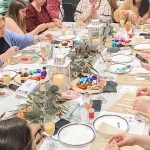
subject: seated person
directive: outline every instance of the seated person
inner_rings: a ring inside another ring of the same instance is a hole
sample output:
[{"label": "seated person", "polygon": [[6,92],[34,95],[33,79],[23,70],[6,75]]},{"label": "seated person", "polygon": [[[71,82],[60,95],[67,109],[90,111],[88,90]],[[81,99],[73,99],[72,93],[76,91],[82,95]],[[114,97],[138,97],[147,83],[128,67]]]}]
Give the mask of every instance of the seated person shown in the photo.
[{"label": "seated person", "polygon": [[147,23],[145,22],[150,21],[150,7],[149,0],[125,0],[122,6],[119,7],[114,13],[114,18],[116,22],[120,22],[120,20],[124,20],[125,22],[130,21],[135,24],[136,22],[137,21],[142,24],[143,23]]},{"label": "seated person", "polygon": [[[5,20],[5,24],[6,28],[11,30],[20,34],[25,34],[27,33],[26,29],[26,25],[25,20],[26,13],[25,13],[27,5],[24,1],[20,0],[13,0],[10,5],[7,12]],[[35,28],[35,29],[28,33],[28,34],[32,34],[36,35],[45,30],[46,29],[46,25],[44,23],[40,25]]]},{"label": "seated person", "polygon": [[78,20],[87,21],[87,22],[93,19],[101,19],[102,21],[104,20],[111,19],[111,8],[108,1],[106,0],[81,0],[78,5],[76,10],[74,18],[76,22],[76,20]]},{"label": "seated person", "polygon": [[[5,53],[8,49],[14,46],[16,46],[20,49],[22,49],[26,47],[34,44],[40,41],[41,40],[46,40],[50,38],[51,37],[46,37],[49,35],[44,36],[36,35],[38,36],[28,35],[19,34],[7,29],[5,29],[5,19],[4,17],[0,15],[0,54],[1,54]],[[12,48],[15,52],[17,50],[15,50]]]},{"label": "seated person", "polygon": [[119,134],[118,134],[112,137],[109,142],[108,147],[107,145],[106,150],[121,150],[120,148],[124,147],[125,146],[132,146],[137,145],[145,149],[145,150],[149,150],[150,149],[149,145],[150,141],[150,136],[142,135],[130,135],[127,133],[121,133]]},{"label": "seated person", "polygon": [[[56,27],[61,24],[61,21],[58,19],[52,19],[48,13],[46,6],[45,0],[30,0],[31,3],[27,6],[26,13],[25,22],[26,20],[26,28],[27,32],[31,32],[33,30],[38,26],[44,23],[45,23],[46,29]],[[53,21],[55,22],[52,22]]]},{"label": "seated person", "polygon": [[60,5],[60,0],[47,0],[47,7],[48,13],[49,13],[51,18],[53,19],[57,19],[55,18],[59,19]]},{"label": "seated person", "polygon": [[[18,118],[11,118],[7,120],[1,120],[0,123],[0,149],[3,150],[35,150],[37,149],[35,143],[37,142],[37,138],[33,135],[35,135],[35,131],[38,131],[40,128],[40,126],[35,126],[35,124],[32,128],[32,125],[30,126],[26,123],[27,122]],[[34,131],[33,129],[34,127]]]}]

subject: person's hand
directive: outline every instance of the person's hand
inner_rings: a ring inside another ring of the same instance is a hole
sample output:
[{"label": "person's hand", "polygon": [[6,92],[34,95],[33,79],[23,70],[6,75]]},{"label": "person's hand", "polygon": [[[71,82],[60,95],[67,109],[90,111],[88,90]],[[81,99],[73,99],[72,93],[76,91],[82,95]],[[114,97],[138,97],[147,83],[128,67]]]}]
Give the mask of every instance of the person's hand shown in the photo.
[{"label": "person's hand", "polygon": [[[141,53],[150,53],[150,49],[146,49],[141,51],[143,52]],[[147,55],[148,54],[146,54],[146,55]]]},{"label": "person's hand", "polygon": [[150,96],[150,88],[146,87],[140,87],[142,88],[138,88],[136,94],[136,96]]},{"label": "person's hand", "polygon": [[19,48],[16,46],[14,46],[10,48],[4,53],[6,54],[10,57],[12,57],[16,55],[19,51]]},{"label": "person's hand", "polygon": [[48,41],[48,40],[51,41],[52,39],[52,35],[50,34],[46,34],[44,35],[39,35],[35,36],[34,41],[35,44],[39,43],[37,42]]},{"label": "person's hand", "polygon": [[145,24],[146,22],[147,21],[143,18],[139,16],[138,18],[138,22],[141,24]]},{"label": "person's hand", "polygon": [[42,129],[40,125],[41,124],[33,123],[29,125],[31,132],[33,138],[35,143],[37,143],[41,140],[42,136]]},{"label": "person's hand", "polygon": [[145,63],[141,62],[141,66],[147,70],[149,70],[150,72],[150,63]]},{"label": "person's hand", "polygon": [[129,10],[128,11],[128,15],[129,19],[131,22],[135,22],[138,18],[138,17],[133,11]]},{"label": "person's hand", "polygon": [[146,23],[149,24],[150,24],[150,18],[149,18]]},{"label": "person's hand", "polygon": [[38,33],[44,31],[46,28],[47,30],[46,24],[44,23],[42,24],[41,24],[36,28]]},{"label": "person's hand", "polygon": [[6,52],[0,55],[0,58],[3,63],[9,63],[9,59],[14,56],[19,52],[19,48],[16,46],[12,46],[14,47],[9,48]]},{"label": "person's hand", "polygon": [[150,52],[148,53],[147,54],[147,50],[143,50],[144,52],[140,54],[143,58],[148,59],[150,59]]},{"label": "person's hand", "polygon": [[120,150],[119,146],[117,145],[116,141],[113,140],[112,142],[108,143],[107,147],[106,145],[106,150]]},{"label": "person's hand", "polygon": [[61,26],[62,25],[62,21],[59,19],[56,18],[52,20],[55,22],[56,26]]},{"label": "person's hand", "polygon": [[138,98],[134,101],[133,106],[133,108],[134,110],[142,112],[147,114],[149,112],[150,108],[150,104],[145,102],[145,101],[142,100]]},{"label": "person's hand", "polygon": [[136,137],[134,136],[132,136],[126,133],[121,133],[119,134],[118,134],[112,137],[109,142],[110,144],[113,140],[114,141],[117,143],[118,147],[128,146],[132,146],[135,145],[136,141]]}]

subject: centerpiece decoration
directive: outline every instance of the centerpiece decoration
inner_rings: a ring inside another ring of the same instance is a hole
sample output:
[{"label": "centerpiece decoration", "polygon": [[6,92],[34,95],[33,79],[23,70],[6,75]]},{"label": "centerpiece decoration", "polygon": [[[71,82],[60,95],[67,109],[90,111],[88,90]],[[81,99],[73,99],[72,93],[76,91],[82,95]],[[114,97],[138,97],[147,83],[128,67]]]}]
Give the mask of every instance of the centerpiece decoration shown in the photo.
[{"label": "centerpiece decoration", "polygon": [[96,45],[91,41],[87,39],[85,39],[81,41],[80,44],[76,45],[75,50],[75,51],[70,52],[68,56],[69,56],[71,60],[70,67],[70,75],[72,79],[76,79],[80,74],[85,74],[83,73],[89,74],[98,73],[96,69],[95,70],[92,64],[92,63],[94,59],[97,55],[99,52],[97,45]]},{"label": "centerpiece decoration", "polygon": [[57,115],[61,115],[65,113],[66,113],[67,109],[64,105],[61,104],[61,94],[58,92],[59,90],[58,86],[54,85],[49,85],[51,84],[47,82],[45,83],[44,84],[43,89],[39,89],[37,92],[33,93],[30,94],[28,99],[27,100],[26,104],[22,104],[15,113],[17,116],[23,119],[30,120],[28,121],[39,123],[42,125],[43,125],[43,122],[46,115],[50,115],[53,116]]}]

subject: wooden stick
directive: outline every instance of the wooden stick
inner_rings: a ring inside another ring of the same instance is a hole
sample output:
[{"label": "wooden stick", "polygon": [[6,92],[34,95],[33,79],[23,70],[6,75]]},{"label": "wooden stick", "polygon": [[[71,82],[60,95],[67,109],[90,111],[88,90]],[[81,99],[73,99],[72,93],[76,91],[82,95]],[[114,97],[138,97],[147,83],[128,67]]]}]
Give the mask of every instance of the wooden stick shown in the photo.
[{"label": "wooden stick", "polygon": [[122,100],[127,101],[134,102],[136,100],[128,99],[124,99]]},{"label": "wooden stick", "polygon": [[118,106],[126,107],[130,108],[134,108],[133,107],[128,105],[117,103]]}]

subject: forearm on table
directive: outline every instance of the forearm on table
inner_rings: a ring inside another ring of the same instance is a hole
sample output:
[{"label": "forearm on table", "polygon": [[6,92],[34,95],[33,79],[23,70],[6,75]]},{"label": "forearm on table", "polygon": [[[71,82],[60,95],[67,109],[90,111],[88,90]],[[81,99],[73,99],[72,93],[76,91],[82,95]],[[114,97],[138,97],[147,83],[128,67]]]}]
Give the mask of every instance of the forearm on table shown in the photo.
[{"label": "forearm on table", "polygon": [[49,22],[51,23],[46,23],[46,28],[52,28],[56,26],[56,23],[54,22]]},{"label": "forearm on table", "polygon": [[140,146],[146,150],[150,150],[150,136],[140,135],[138,136],[137,134],[135,137],[135,145],[139,145]]}]

